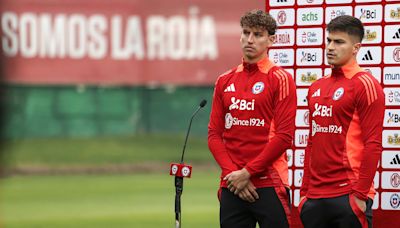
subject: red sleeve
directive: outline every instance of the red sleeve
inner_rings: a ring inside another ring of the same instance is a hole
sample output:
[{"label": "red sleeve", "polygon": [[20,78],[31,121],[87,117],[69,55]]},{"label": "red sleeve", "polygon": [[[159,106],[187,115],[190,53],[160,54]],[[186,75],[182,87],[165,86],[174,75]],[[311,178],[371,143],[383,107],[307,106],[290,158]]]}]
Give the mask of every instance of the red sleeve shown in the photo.
[{"label": "red sleeve", "polygon": [[[300,190],[300,197],[306,196],[308,190],[308,186],[310,177],[310,168],[309,168],[311,152],[312,144],[312,121],[311,117],[312,117],[310,109],[310,106],[308,106],[309,116],[308,115],[309,121],[309,130],[307,146],[305,150],[304,166],[304,170],[303,174],[302,183]],[[311,88],[309,89],[307,97],[308,102],[309,101]]]},{"label": "red sleeve", "polygon": [[354,85],[356,85],[356,108],[359,114],[362,133],[362,139],[364,143],[364,149],[360,168],[358,181],[353,188],[353,192],[359,199],[367,200],[367,196],[373,181],[377,167],[378,162],[381,156],[382,150],[382,132],[385,106],[384,105],[384,94],[380,85],[373,77],[366,74],[364,74],[358,77],[360,81]]},{"label": "red sleeve", "polygon": [[210,119],[208,127],[208,146],[216,161],[222,169],[222,176],[226,175],[233,171],[238,170],[237,166],[233,163],[227,151],[223,141],[222,135],[224,131],[224,118],[225,118],[224,114],[222,98],[222,94],[220,81],[221,77],[220,77],[215,84]]},{"label": "red sleeve", "polygon": [[245,166],[246,170],[253,176],[262,173],[289,148],[291,147],[295,128],[296,102],[297,102],[295,85],[291,76],[286,72],[279,68],[273,68],[269,73],[272,78],[272,84],[276,90],[275,91],[275,109],[273,118],[275,126],[275,135],[267,144],[261,153],[254,159]]}]

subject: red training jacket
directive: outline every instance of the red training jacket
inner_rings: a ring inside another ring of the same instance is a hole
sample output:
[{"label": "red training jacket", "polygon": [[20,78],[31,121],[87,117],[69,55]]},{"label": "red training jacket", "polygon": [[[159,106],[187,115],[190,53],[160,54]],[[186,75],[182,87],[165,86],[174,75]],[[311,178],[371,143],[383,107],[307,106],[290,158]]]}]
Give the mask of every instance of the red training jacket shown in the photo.
[{"label": "red training jacket", "polygon": [[216,81],[208,131],[208,142],[209,148],[222,170],[221,181],[221,187],[227,187],[226,183],[222,179],[226,175],[233,171],[241,169],[245,167],[251,175],[251,180],[256,187],[263,187],[288,185],[288,170],[285,150],[291,147],[295,126],[296,104],[296,94],[295,85],[291,76],[286,71],[270,62],[267,57],[254,64],[244,63],[220,76]]},{"label": "red training jacket", "polygon": [[377,168],[377,164],[382,152],[382,129],[384,114],[384,94],[380,85],[374,77],[360,68],[355,62],[339,69],[332,69],[332,74],[313,83],[309,89],[308,96],[310,130],[308,143],[305,153],[304,175],[300,195],[309,198],[330,198],[352,193],[359,198],[365,200],[369,197],[373,199],[375,192],[373,184],[373,179]]}]

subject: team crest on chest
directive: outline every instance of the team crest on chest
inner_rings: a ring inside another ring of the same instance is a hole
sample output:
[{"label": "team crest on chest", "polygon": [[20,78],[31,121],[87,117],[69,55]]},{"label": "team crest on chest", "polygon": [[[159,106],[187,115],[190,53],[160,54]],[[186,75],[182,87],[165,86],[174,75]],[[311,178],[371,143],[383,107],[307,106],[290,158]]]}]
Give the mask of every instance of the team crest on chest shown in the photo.
[{"label": "team crest on chest", "polygon": [[334,93],[332,99],[336,101],[337,100],[341,99],[341,98],[344,94],[344,88],[342,87],[338,88]]},{"label": "team crest on chest", "polygon": [[263,92],[264,88],[265,87],[263,82],[257,82],[253,85],[252,89],[252,93],[255,94],[261,94],[259,93]]}]

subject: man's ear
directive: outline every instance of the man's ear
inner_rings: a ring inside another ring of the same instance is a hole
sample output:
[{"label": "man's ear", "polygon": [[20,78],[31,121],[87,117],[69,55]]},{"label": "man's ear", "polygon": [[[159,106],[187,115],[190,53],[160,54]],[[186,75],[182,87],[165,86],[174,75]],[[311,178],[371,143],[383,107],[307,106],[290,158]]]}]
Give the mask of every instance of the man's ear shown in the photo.
[{"label": "man's ear", "polygon": [[269,39],[272,44],[273,44],[276,38],[276,35],[269,35]]},{"label": "man's ear", "polygon": [[361,43],[355,43],[353,47],[353,54],[355,54],[356,55],[360,49],[361,47]]}]

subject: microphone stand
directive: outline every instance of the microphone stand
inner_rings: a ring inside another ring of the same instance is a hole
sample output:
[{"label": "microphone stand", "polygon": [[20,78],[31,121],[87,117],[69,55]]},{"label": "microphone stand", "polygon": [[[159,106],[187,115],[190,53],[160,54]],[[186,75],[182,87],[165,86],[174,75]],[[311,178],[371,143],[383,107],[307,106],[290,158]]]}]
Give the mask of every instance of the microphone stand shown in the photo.
[{"label": "microphone stand", "polygon": [[[181,176],[176,175],[175,178],[175,193],[176,191],[175,198],[175,228],[181,228],[181,197],[183,190],[183,177]],[[184,156],[187,142],[192,123],[194,117],[198,112],[199,110],[205,106],[206,102],[206,100],[202,100],[199,106],[196,111],[192,114],[187,132],[185,140],[180,163],[183,167],[184,165]]]}]

